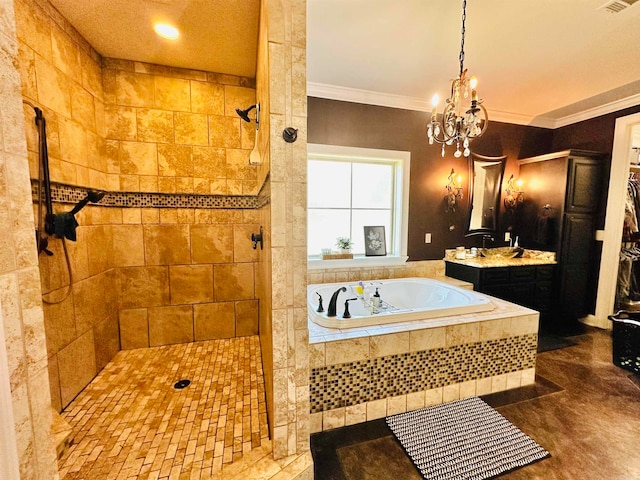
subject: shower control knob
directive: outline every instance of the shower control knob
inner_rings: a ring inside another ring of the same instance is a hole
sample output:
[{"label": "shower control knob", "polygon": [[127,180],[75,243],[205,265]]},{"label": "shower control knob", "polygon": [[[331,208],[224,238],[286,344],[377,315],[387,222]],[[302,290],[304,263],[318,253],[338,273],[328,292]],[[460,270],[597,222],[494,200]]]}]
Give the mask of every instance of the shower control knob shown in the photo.
[{"label": "shower control knob", "polygon": [[297,135],[298,129],[296,129],[292,127],[286,127],[283,132],[283,136],[284,140],[288,143],[292,143],[296,141],[297,139]]}]

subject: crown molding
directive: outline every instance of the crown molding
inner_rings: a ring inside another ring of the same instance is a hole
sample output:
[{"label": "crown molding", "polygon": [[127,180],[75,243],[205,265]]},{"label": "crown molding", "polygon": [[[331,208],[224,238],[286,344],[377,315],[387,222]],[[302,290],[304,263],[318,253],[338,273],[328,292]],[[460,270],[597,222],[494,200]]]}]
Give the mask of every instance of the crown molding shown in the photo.
[{"label": "crown molding", "polygon": [[640,94],[636,94],[621,99],[606,103],[602,105],[584,110],[575,114],[565,116],[560,118],[555,121],[555,128],[559,128],[593,118],[622,110],[628,108],[640,105]]},{"label": "crown molding", "polygon": [[431,111],[430,103],[423,99],[399,95],[382,93],[378,92],[311,82],[307,82],[307,95],[309,96],[342,101],[388,107],[419,111]]},{"label": "crown molding", "polygon": [[[307,82],[307,96],[387,107],[426,112],[431,112],[430,102],[418,98],[377,92],[352,88],[312,82]],[[542,128],[555,129],[635,106],[640,104],[640,93],[622,99],[607,103],[597,107],[590,108],[574,114],[555,119],[550,117],[525,115],[491,110],[488,111],[492,121],[522,125],[533,126]]]},{"label": "crown molding", "polygon": [[530,115],[525,115],[498,111],[487,109],[489,114],[490,120],[493,121],[513,124],[530,126],[551,129],[555,128],[555,121],[554,119],[542,116],[535,117]]}]

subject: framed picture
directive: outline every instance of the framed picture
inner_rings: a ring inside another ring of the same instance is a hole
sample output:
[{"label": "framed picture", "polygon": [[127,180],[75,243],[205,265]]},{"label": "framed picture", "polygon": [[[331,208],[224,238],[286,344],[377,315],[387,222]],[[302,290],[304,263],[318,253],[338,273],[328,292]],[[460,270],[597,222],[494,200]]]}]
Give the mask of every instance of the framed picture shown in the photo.
[{"label": "framed picture", "polygon": [[365,248],[365,252],[366,256],[386,256],[385,226],[364,226]]}]

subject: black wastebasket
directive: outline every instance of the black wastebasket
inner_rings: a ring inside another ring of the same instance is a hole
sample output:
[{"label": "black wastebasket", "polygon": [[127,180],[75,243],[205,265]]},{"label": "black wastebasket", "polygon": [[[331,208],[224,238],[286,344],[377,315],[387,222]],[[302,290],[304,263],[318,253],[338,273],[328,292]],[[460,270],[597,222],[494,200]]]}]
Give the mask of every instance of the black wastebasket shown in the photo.
[{"label": "black wastebasket", "polygon": [[613,323],[613,363],[622,368],[640,375],[640,312],[635,312],[622,310],[613,315],[608,317]]}]

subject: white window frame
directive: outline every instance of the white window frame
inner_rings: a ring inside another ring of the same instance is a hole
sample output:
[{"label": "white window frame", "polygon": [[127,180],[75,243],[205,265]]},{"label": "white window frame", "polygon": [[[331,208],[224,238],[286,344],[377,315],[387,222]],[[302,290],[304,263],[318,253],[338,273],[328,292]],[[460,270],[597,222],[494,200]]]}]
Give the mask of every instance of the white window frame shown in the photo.
[{"label": "white window frame", "polygon": [[320,255],[308,255],[308,269],[315,269],[357,267],[395,265],[403,264],[407,259],[408,218],[411,152],[316,144],[308,143],[307,148],[307,160],[313,160],[363,162],[373,163],[377,162],[386,163],[391,163],[395,164],[394,207],[392,215],[393,244],[387,246],[388,254],[384,257],[368,257],[360,255],[348,260],[322,260]]}]

